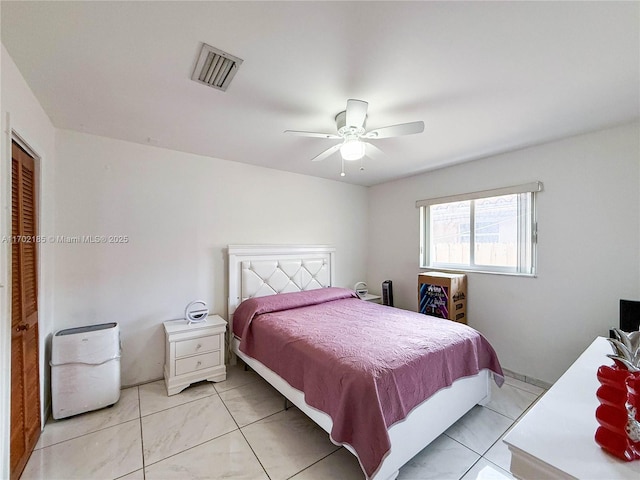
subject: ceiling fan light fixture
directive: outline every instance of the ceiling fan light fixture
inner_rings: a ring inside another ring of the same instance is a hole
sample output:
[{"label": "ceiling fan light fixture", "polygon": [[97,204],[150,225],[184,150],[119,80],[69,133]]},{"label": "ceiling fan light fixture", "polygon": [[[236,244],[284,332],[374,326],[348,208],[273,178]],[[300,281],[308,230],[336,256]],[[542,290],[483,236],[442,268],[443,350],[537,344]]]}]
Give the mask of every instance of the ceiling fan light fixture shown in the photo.
[{"label": "ceiling fan light fixture", "polygon": [[369,131],[366,130],[368,103],[362,100],[348,99],[346,109],[335,116],[337,134],[327,133],[287,130],[284,133],[310,137],[343,140],[342,143],[336,143],[311,159],[314,162],[323,160],[340,150],[342,167],[341,176],[345,176],[344,167],[344,162],[361,160],[360,171],[364,170],[364,163],[363,159],[365,155],[371,156],[375,159],[384,156],[383,152],[372,143],[367,142],[368,139],[388,138],[424,132],[424,121],[419,121],[388,126]]},{"label": "ceiling fan light fixture", "polygon": [[346,138],[344,142],[340,148],[341,155],[344,160],[350,161],[359,160],[363,158],[365,154],[365,144],[357,138]]}]

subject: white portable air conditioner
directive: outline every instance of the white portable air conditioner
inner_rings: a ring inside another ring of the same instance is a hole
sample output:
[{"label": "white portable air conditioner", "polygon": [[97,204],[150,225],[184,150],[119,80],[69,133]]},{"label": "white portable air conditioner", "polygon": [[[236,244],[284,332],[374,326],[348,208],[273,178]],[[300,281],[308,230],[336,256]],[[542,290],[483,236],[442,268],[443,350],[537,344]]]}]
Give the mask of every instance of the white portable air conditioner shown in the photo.
[{"label": "white portable air conditioner", "polygon": [[121,387],[120,368],[120,348],[119,327],[117,323],[107,323],[62,330],[55,333],[52,340],[51,379],[52,397],[52,414],[55,420],[115,404],[119,400]]}]

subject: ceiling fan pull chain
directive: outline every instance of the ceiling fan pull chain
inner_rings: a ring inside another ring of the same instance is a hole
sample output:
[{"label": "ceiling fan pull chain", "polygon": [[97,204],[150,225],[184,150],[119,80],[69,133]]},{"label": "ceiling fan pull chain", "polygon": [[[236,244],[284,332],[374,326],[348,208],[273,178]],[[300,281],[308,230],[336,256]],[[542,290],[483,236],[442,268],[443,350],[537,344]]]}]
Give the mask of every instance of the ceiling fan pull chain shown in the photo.
[{"label": "ceiling fan pull chain", "polygon": [[344,177],[346,175],[344,171],[344,158],[342,158],[342,164],[341,177]]},{"label": "ceiling fan pull chain", "polygon": [[361,161],[360,171],[364,171],[364,156],[363,158],[362,156]]}]

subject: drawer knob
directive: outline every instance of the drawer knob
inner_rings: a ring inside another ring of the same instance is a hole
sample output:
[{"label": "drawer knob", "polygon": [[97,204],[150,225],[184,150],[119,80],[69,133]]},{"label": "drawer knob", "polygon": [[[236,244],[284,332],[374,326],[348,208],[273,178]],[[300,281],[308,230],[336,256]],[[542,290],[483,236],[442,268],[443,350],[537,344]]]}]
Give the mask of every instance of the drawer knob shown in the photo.
[{"label": "drawer knob", "polygon": [[196,367],[198,367],[203,363],[200,361],[198,361],[196,365]]},{"label": "drawer knob", "polygon": [[201,344],[199,342],[196,347],[196,351],[197,350],[201,348]]}]

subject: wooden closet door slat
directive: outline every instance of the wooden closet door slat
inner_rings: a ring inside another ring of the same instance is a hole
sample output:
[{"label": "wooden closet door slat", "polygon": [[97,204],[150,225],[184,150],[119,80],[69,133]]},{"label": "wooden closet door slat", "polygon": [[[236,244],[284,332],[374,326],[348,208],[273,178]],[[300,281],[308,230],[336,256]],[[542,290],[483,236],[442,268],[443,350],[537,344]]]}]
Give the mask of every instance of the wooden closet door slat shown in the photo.
[{"label": "wooden closet door slat", "polygon": [[37,215],[35,161],[22,149],[13,142],[12,147],[12,240],[11,244],[12,264],[12,295],[11,386],[11,421],[10,474],[12,480],[19,477],[40,435],[40,415],[39,342],[37,295]]}]

